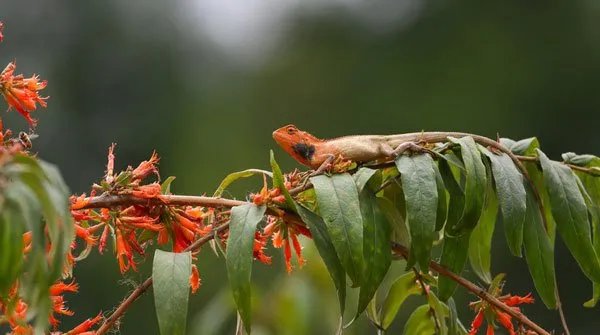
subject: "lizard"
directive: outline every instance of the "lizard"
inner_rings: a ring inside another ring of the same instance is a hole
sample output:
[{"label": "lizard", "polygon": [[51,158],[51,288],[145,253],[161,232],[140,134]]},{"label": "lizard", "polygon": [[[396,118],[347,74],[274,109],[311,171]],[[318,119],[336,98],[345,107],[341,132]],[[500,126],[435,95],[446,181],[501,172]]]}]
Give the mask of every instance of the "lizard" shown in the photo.
[{"label": "lizard", "polygon": [[480,135],[460,132],[420,132],[386,135],[356,135],[339,137],[331,139],[320,139],[305,131],[300,130],[294,125],[290,124],[275,130],[272,135],[276,142],[290,155],[300,163],[315,170],[310,177],[325,172],[334,159],[339,158],[360,163],[383,160],[393,160],[407,150],[418,151],[430,151],[416,143],[436,143],[448,141],[449,137],[459,138],[470,137],[477,143],[508,155],[529,185],[538,205],[544,226],[547,227],[547,221],[541,196],[523,164],[513,152],[497,141]]},{"label": "lizard", "polygon": [[507,148],[498,142],[486,137],[469,133],[455,132],[419,132],[390,135],[361,135],[345,136],[326,140],[320,139],[305,131],[300,130],[294,125],[287,125],[273,131],[273,138],[285,151],[300,163],[315,170],[321,169],[325,163],[329,163],[335,158],[341,157],[342,159],[361,163],[389,159],[394,159],[406,150],[423,151],[423,147],[418,146],[417,143],[434,143],[447,141],[449,137],[461,138],[470,136],[477,143],[494,149],[508,155],[524,176],[528,179],[527,171],[519,159]]}]

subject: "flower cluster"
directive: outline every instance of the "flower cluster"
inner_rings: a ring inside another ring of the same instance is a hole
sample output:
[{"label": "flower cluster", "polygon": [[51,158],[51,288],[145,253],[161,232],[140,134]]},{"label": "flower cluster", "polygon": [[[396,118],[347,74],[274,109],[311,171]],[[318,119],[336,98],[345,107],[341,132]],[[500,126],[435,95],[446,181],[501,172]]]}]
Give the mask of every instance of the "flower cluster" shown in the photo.
[{"label": "flower cluster", "polygon": [[[484,300],[479,300],[474,302],[470,303],[470,307],[477,312],[476,316],[471,324],[469,335],[476,335],[485,318],[488,324],[487,328],[486,335],[492,335],[495,333],[494,326],[494,321],[498,321],[504,328],[506,328],[510,335],[517,335],[513,324],[511,315],[505,312],[499,310]],[[489,293],[508,306],[517,311],[520,311],[518,305],[535,303],[530,293],[523,297],[508,294],[501,296],[503,284],[502,279],[504,275],[501,274],[496,277],[488,290]],[[535,332],[528,330],[524,330],[518,334],[535,334]]]},{"label": "flower cluster", "polygon": [[41,97],[38,92],[46,87],[47,83],[45,80],[40,80],[36,74],[26,79],[22,74],[17,75],[13,74],[16,68],[16,62],[10,62],[0,74],[0,92],[9,105],[9,109],[14,108],[28,121],[31,127],[36,126],[36,120],[30,117],[30,112],[35,110],[38,104],[43,107],[47,105],[45,100],[49,97]]},{"label": "flower cluster", "polygon": [[[105,178],[98,184],[94,184],[90,196],[83,195],[71,197],[71,213],[75,221],[76,232],[86,243],[86,247],[76,259],[80,259],[88,255],[91,248],[96,245],[100,253],[104,252],[108,239],[112,239],[121,274],[131,269],[136,271],[139,262],[136,256],[144,258],[146,247],[155,241],[159,245],[165,245],[172,241],[172,251],[177,252],[187,251],[193,241],[213,231],[214,209],[197,206],[177,206],[168,203],[168,188],[171,178],[161,184],[157,181],[146,184],[142,183],[147,177],[154,175],[160,178],[157,166],[160,157],[154,152],[149,159],[141,163],[135,168],[130,167],[118,173],[114,173],[115,149],[114,144],[109,147]],[[97,210],[90,208],[90,201],[106,199],[111,196],[132,197],[132,201],[122,205],[107,205]],[[194,263],[190,283],[193,293],[199,288],[200,280],[198,270]],[[100,191],[101,195],[95,196]]]}]

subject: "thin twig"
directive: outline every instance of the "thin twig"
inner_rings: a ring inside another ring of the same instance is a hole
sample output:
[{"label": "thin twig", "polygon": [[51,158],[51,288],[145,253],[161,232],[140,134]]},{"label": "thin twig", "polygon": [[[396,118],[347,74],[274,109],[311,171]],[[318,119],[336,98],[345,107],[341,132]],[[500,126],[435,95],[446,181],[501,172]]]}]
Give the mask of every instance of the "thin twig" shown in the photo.
[{"label": "thin twig", "polygon": [[[532,321],[520,312],[508,306],[490,294],[485,290],[481,288],[462,277],[450,271],[440,264],[434,261],[430,261],[430,267],[441,275],[451,279],[471,292],[495,307],[496,308],[508,314],[514,318],[520,323],[525,325],[540,335],[552,335]],[[394,252],[399,254],[406,258],[409,254],[409,249],[394,242],[392,247]]]},{"label": "thin twig", "polygon": [[[124,314],[128,308],[152,286],[153,280],[151,276],[150,276],[140,285],[123,301],[119,305],[113,313],[107,318],[96,332],[95,335],[102,335],[112,328],[112,327]],[[215,233],[223,231],[229,227],[229,223],[225,222],[213,230],[208,234],[197,240],[185,249],[184,251],[192,251],[197,249],[215,237]]]}]

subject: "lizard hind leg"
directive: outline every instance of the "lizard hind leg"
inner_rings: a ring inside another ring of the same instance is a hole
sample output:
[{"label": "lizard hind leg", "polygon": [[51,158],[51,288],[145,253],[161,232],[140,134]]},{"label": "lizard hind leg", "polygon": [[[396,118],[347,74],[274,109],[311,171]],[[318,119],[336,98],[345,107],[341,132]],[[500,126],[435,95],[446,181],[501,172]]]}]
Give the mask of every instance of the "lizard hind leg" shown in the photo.
[{"label": "lizard hind leg", "polygon": [[433,156],[436,156],[436,153],[429,149],[425,147],[421,146],[414,142],[404,142],[396,147],[396,148],[392,150],[390,157],[395,158],[399,157],[402,154],[408,151],[414,153],[428,153]]}]

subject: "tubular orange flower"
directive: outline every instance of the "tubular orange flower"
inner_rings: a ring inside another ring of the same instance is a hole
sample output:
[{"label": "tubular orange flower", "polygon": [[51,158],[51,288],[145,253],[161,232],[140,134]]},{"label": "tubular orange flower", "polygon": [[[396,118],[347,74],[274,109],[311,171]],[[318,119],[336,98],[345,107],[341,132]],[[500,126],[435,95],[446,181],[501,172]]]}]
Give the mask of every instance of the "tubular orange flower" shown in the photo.
[{"label": "tubular orange flower", "polygon": [[158,175],[158,171],[155,165],[159,162],[159,158],[156,152],[153,152],[149,160],[141,162],[137,168],[133,170],[132,175],[133,173],[133,178],[134,182],[138,182],[142,180],[152,173]]},{"label": "tubular orange flower", "polygon": [[115,161],[114,151],[116,144],[117,143],[112,143],[110,147],[109,148],[107,160],[107,166],[105,179],[108,184],[112,183],[114,179],[114,159]]},{"label": "tubular orange flower", "polygon": [[71,206],[71,210],[77,210],[81,209],[87,205],[91,199],[87,198],[86,199],[86,195],[84,192],[82,195],[78,197],[72,196],[70,198]]},{"label": "tubular orange flower", "polygon": [[200,285],[201,284],[198,270],[196,265],[194,264],[192,264],[192,272],[190,278],[190,284],[192,292],[192,293],[196,293],[196,292]]},{"label": "tubular orange flower", "polygon": [[47,105],[45,100],[49,98],[39,96],[38,92],[46,87],[47,81],[40,81],[38,76],[34,74],[31,78],[26,78],[22,75],[13,75],[16,67],[15,62],[10,62],[0,74],[0,92],[8,103],[9,109],[14,108],[29,122],[30,126],[34,127],[37,121],[31,118],[30,112],[36,109],[38,104],[43,107]]},{"label": "tubular orange flower", "polygon": [[255,237],[253,250],[253,254],[254,258],[265,264],[270,265],[271,263],[271,257],[266,255],[264,252],[268,236],[262,234],[258,231],[255,232]]},{"label": "tubular orange flower", "polygon": [[160,184],[156,183],[154,183],[137,187],[135,190],[132,191],[133,196],[140,198],[158,198],[160,195],[161,188]]},{"label": "tubular orange flower", "polygon": [[63,282],[59,282],[55,284],[50,287],[50,294],[53,305],[52,309],[53,313],[49,317],[49,321],[52,326],[56,328],[58,326],[59,322],[54,315],[54,313],[70,316],[74,314],[73,312],[68,309],[65,305],[64,297],[61,295],[65,292],[78,292],[78,285],[74,283],[74,279],[71,283],[67,284]]},{"label": "tubular orange flower", "polygon": [[123,237],[120,229],[115,229],[116,237],[116,241],[117,257],[119,262],[119,266],[121,273],[125,273],[131,266],[135,269],[135,264],[133,260],[133,255],[128,243],[127,244]]},{"label": "tubular orange flower", "polygon": [[477,314],[472,323],[471,324],[471,328],[469,332],[469,335],[475,335],[478,331],[482,324],[484,319],[484,309],[480,309]]},{"label": "tubular orange flower", "polygon": [[108,224],[105,224],[105,226],[102,234],[100,238],[100,241],[98,246],[98,250],[100,254],[103,254],[104,250],[105,249],[108,236],[109,229],[110,229]]},{"label": "tubular orange flower", "polygon": [[529,293],[524,297],[508,295],[508,297],[501,299],[500,300],[507,304],[509,306],[514,306],[526,303],[530,304],[535,302],[534,298],[533,298],[531,293]]},{"label": "tubular orange flower", "polygon": [[[77,326],[71,330],[64,334],[67,335],[82,335],[86,333],[89,329],[90,328],[101,320],[103,319],[102,312],[100,312],[96,317],[87,319]],[[94,335],[94,332],[89,333]]]}]

